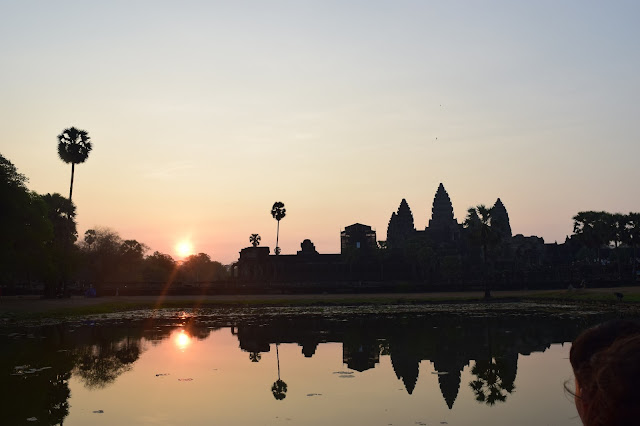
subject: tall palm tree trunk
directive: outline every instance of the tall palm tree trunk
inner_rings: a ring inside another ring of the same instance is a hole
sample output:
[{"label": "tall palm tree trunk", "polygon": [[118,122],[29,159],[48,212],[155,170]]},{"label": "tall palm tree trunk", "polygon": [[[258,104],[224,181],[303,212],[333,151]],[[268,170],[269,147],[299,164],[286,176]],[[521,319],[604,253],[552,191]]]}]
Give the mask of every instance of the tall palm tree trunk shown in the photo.
[{"label": "tall palm tree trunk", "polygon": [[276,249],[276,254],[278,254],[279,235],[279,222],[280,222],[278,219],[277,224],[277,232]]},{"label": "tall palm tree trunk", "polygon": [[74,178],[74,173],[75,163],[72,163],[72,169],[70,186],[70,190],[69,201],[73,200],[72,199],[72,194]]},{"label": "tall palm tree trunk", "polygon": [[637,260],[636,248],[636,244],[634,243],[632,247],[632,278],[631,282],[633,285],[636,281],[637,267],[637,263],[636,258]]},{"label": "tall palm tree trunk", "polygon": [[[71,245],[72,244],[70,240],[66,240],[64,250],[64,267],[61,279],[61,285],[62,295],[66,297],[68,280],[69,280],[68,268],[68,264],[70,259]],[[72,162],[72,171],[71,175],[70,188],[69,201],[71,204],[72,198],[73,185],[74,179],[75,167],[75,163]],[[69,215],[67,223],[69,234],[72,227],[72,219]]]},{"label": "tall palm tree trunk", "polygon": [[280,380],[280,372],[279,357],[278,344],[276,344],[277,361],[278,375],[278,380]]}]

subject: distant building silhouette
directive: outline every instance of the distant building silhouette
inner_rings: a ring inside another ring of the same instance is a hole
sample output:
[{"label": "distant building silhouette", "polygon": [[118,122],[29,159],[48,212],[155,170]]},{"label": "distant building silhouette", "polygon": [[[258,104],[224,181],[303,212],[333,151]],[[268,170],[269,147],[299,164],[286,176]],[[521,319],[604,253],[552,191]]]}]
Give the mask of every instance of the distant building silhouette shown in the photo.
[{"label": "distant building silhouette", "polygon": [[305,239],[301,244],[301,250],[296,253],[299,255],[317,255],[318,253],[315,248],[315,246],[309,239]]},{"label": "distant building silhouette", "polygon": [[364,252],[375,250],[377,247],[376,232],[369,226],[358,223],[346,227],[341,233],[341,253],[344,254],[351,250],[360,250]]},{"label": "distant building silhouette", "polygon": [[[499,197],[490,209],[488,224],[493,234],[489,245],[479,244],[472,230],[456,219],[451,199],[444,185],[440,182],[433,198],[430,217],[425,227],[416,226],[413,213],[406,199],[402,198],[397,210],[391,214],[386,231],[386,241],[376,242],[376,231],[370,226],[356,222],[340,231],[340,254],[320,254],[309,239],[305,239],[296,254],[281,254],[277,256],[270,253],[269,247],[248,247],[241,250],[238,262],[233,265],[233,275],[239,282],[252,283],[256,289],[263,283],[297,283],[308,292],[313,288],[312,284],[323,291],[345,291],[347,283],[353,283],[361,291],[364,285],[369,290],[391,289],[389,283],[409,283],[417,289],[423,290],[425,286],[434,286],[429,289],[478,289],[486,273],[493,289],[557,287],[559,283],[579,285],[581,275],[590,271],[576,273],[575,259],[583,245],[577,238],[568,238],[564,244],[545,244],[543,239],[533,236],[513,235],[508,210]],[[611,257],[610,249],[604,247],[599,252],[604,260]]]}]

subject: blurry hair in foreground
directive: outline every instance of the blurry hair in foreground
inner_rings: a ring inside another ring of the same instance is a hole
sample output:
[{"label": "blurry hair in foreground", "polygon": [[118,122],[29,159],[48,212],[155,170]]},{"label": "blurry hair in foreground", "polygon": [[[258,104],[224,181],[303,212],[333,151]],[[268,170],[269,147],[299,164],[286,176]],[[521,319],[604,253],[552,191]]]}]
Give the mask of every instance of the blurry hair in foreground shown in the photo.
[{"label": "blurry hair in foreground", "polygon": [[570,351],[570,360],[576,381],[575,392],[566,385],[568,392],[574,395],[578,412],[585,426],[627,426],[640,424],[640,324],[631,321],[615,320],[588,329],[575,339]]}]

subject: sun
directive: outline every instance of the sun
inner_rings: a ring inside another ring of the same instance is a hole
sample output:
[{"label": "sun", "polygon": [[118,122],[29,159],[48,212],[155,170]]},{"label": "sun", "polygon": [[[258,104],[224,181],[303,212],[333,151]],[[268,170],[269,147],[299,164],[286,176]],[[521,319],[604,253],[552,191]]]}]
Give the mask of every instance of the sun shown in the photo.
[{"label": "sun", "polygon": [[191,342],[191,338],[184,330],[180,330],[180,332],[175,334],[174,341],[175,345],[181,350],[183,351],[189,346]]},{"label": "sun", "polygon": [[193,254],[193,246],[191,242],[187,241],[182,241],[177,244],[175,248],[176,252],[179,257],[184,258]]}]

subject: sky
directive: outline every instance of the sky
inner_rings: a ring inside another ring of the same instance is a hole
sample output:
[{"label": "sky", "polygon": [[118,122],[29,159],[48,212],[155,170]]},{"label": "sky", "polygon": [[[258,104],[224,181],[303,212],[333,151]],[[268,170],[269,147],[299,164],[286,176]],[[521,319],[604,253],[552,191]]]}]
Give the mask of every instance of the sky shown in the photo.
[{"label": "sky", "polygon": [[279,223],[282,254],[294,254],[307,237],[321,253],[339,253],[341,228],[357,222],[372,226],[384,241],[389,218],[405,197],[412,210],[417,230],[427,226],[437,185],[442,182],[450,195],[457,221],[462,222],[469,207],[481,204],[492,205],[499,196],[508,210],[514,234],[535,235],[561,243],[572,231],[572,217],[582,210],[640,211],[640,102],[639,2],[631,1],[304,1],[34,1],[0,0],[0,152],[29,178],[28,187],[39,193],[68,193],[71,168],[57,157],[57,135],[71,125],[88,131],[94,146],[87,161],[76,166],[73,196],[80,236],[88,229],[103,226],[177,258],[175,246],[183,240],[222,263],[233,263],[253,232],[261,235],[263,245],[275,248],[276,222],[269,213],[274,201],[284,201],[288,215]]}]

